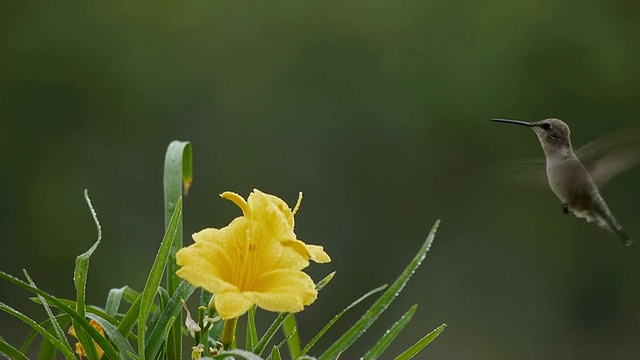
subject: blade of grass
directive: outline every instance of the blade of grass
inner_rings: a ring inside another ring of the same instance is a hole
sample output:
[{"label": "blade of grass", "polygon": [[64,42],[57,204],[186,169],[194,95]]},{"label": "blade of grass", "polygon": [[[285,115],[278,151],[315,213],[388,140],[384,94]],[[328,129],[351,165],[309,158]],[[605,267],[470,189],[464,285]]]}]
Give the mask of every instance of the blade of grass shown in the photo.
[{"label": "blade of grass", "polygon": [[[109,315],[100,308],[90,305],[85,307],[87,313],[92,313],[104,318],[111,322],[115,324],[117,322],[115,318]],[[69,307],[74,308],[76,307],[76,302],[72,300],[58,298],[59,301]],[[43,301],[50,306],[57,309],[56,305],[46,300],[35,297],[30,299],[36,303],[41,304]],[[36,284],[31,284],[34,285]]]},{"label": "blade of grass", "polygon": [[[164,332],[164,338],[167,339],[169,338],[170,332],[175,321],[175,317],[171,317],[167,323]],[[164,346],[164,352],[166,355],[167,351],[167,347],[168,341],[165,341],[163,342]]]},{"label": "blade of grass", "polygon": [[[36,337],[39,333],[35,330],[32,330],[25,340],[21,346],[20,351],[24,353],[28,348],[31,343]],[[48,333],[53,331],[50,318],[46,320],[41,322],[40,321],[39,325],[47,329]],[[69,318],[65,315],[59,315],[54,317],[58,323],[62,322],[66,325],[61,325],[61,328],[65,328],[67,325],[66,323]],[[46,341],[41,344],[49,344],[55,353],[55,347]]]},{"label": "blade of grass", "polygon": [[[182,198],[183,193],[186,196],[193,180],[192,153],[191,143],[183,141],[172,141],[169,145],[165,154],[164,173],[163,177],[164,189],[165,229],[169,227],[174,209],[177,206],[178,200]],[[182,217],[180,216],[177,226],[176,235],[173,241],[169,255],[169,259],[167,267],[167,290],[171,296],[176,290],[182,280],[175,274],[178,269],[175,257],[177,252],[183,245],[183,234]],[[167,347],[167,357],[177,359],[182,356],[182,336],[181,332],[182,320],[182,313],[176,314],[176,320],[168,339],[169,343]]]},{"label": "blade of grass", "polygon": [[274,346],[270,355],[268,359],[266,360],[281,360],[281,355],[278,347]]},{"label": "blade of grass", "polygon": [[295,334],[297,334],[297,327],[293,329],[291,334],[288,335],[275,347],[279,349],[289,340],[289,338]]},{"label": "blade of grass", "polygon": [[[50,321],[54,331],[54,333],[58,340],[70,351],[72,351],[71,346],[66,338],[62,329],[57,321],[55,321],[55,317],[50,307],[46,301],[42,296],[36,297],[40,300]],[[27,271],[23,269],[23,272],[30,285],[37,288],[37,286],[30,276]]]},{"label": "blade of grass", "polygon": [[[155,359],[159,350],[162,348],[164,329],[163,324],[166,324],[171,318],[175,318],[177,321],[177,314],[181,312],[182,306],[181,299],[188,300],[191,295],[195,292],[195,288],[185,281],[182,281],[176,291],[168,302],[164,311],[160,316],[155,327],[149,329],[149,334],[146,345],[146,352],[145,357],[148,359]],[[182,357],[181,355],[178,359]]]},{"label": "blade of grass", "polygon": [[125,289],[125,287],[120,288],[116,289],[115,288],[110,290],[106,301],[105,308],[105,312],[111,316],[115,316],[120,306]]},{"label": "blade of grass", "polygon": [[120,322],[118,326],[118,330],[124,337],[128,337],[131,332],[137,321],[140,308],[140,304],[143,297],[140,294],[133,303],[130,308]]},{"label": "blade of grass", "polygon": [[256,328],[255,322],[256,304],[250,307],[248,312],[247,321],[246,332],[247,330],[246,339],[246,344],[245,349],[253,349],[258,341],[257,329]]},{"label": "blade of grass", "polygon": [[396,357],[395,360],[407,360],[411,359],[436,338],[446,328],[447,324],[443,324],[431,332],[421,339],[415,344]]},{"label": "blade of grass", "polygon": [[55,297],[17,278],[2,271],[0,271],[0,278],[1,278],[31,292],[44,297],[46,301],[54,305],[64,313],[70,316],[73,322],[74,321],[93,338],[104,351],[106,356],[112,359],[117,359],[118,355],[116,351],[113,347],[97,330],[93,328],[85,318],[81,316],[72,308],[64,304]]},{"label": "blade of grass", "polygon": [[295,315],[291,315],[293,316],[288,317],[283,324],[283,329],[285,338],[287,338],[287,345],[291,358],[294,359],[300,354],[301,350],[301,345],[299,336],[297,330],[296,332],[297,326]]},{"label": "blade of grass", "polygon": [[320,360],[327,360],[336,358],[353,344],[378,318],[386,309],[392,301],[396,298],[425,257],[435,237],[440,222],[438,219],[433,226],[426,240],[418,252],[409,264],[397,279],[357,322],[334,343],[320,356]]},{"label": "blade of grass", "polygon": [[282,324],[291,313],[280,313],[273,322],[267,330],[256,346],[252,349],[252,353],[256,354],[256,355],[260,356],[263,351],[268,343],[272,340],[275,334]]},{"label": "blade of grass", "polygon": [[[77,256],[74,272],[74,284],[76,291],[76,310],[83,319],[86,313],[85,304],[85,299],[86,285],[89,267],[90,257],[96,249],[100,242],[102,237],[102,233],[100,224],[98,220],[97,215],[89,197],[87,189],[84,189],[84,196],[92,216],[97,230],[97,239],[93,245],[84,253]],[[72,321],[76,332],[77,338],[85,349],[89,360],[100,360],[92,339],[81,327],[77,326],[76,321]]]},{"label": "blade of grass", "polygon": [[362,360],[374,360],[379,358],[382,354],[395,339],[404,328],[409,322],[415,313],[418,305],[413,305],[391,328],[387,330],[380,340],[363,356]]},{"label": "blade of grass", "polygon": [[170,299],[168,294],[166,290],[161,287],[158,287],[157,295],[159,306],[160,311],[155,313],[150,319],[148,324],[147,339],[144,340],[147,341],[150,333],[150,329],[154,329],[158,324],[159,319],[160,321],[161,314],[165,311],[166,306]]},{"label": "blade of grass", "polygon": [[334,271],[326,276],[326,277],[322,279],[318,282],[315,285],[317,291],[319,291],[323,289],[333,278],[334,277],[336,272]]},{"label": "blade of grass", "polygon": [[[138,354],[141,360],[145,360],[145,340],[146,324],[153,301],[158,287],[162,278],[164,270],[168,260],[171,246],[177,232],[178,223],[182,213],[182,201],[180,197],[176,204],[174,212],[159,249],[153,264],[141,296],[140,309],[138,319]],[[148,358],[151,360],[154,358]]]},{"label": "blade of grass", "polygon": [[0,335],[0,354],[5,355],[7,358],[15,360],[29,360],[24,354],[14,347],[6,342]]},{"label": "blade of grass", "polygon": [[307,354],[309,351],[316,343],[344,314],[367,298],[374,294],[379,292],[387,288],[387,285],[383,285],[379,287],[368,292],[356,300],[347,307],[339,313],[331,320],[323,328],[305,347],[300,353],[299,357],[300,356]]},{"label": "blade of grass", "polygon": [[73,360],[75,359],[75,356],[69,345],[66,341],[61,341],[55,336],[50,332],[39,324],[20,312],[1,302],[0,303],[0,310],[1,310],[19,319],[28,325],[34,330],[38,332],[45,340],[53,345],[64,355],[66,359]]},{"label": "blade of grass", "polygon": [[118,330],[112,323],[105,319],[95,314],[87,313],[86,316],[91,319],[95,320],[103,329],[105,333],[114,344],[119,351],[122,359],[130,359],[128,353],[135,352],[127,340]]}]

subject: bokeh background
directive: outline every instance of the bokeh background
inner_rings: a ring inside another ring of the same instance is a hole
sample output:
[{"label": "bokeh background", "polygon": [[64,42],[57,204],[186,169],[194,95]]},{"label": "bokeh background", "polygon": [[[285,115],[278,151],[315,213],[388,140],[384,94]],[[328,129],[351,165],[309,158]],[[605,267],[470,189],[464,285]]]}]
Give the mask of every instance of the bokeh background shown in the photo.
[{"label": "bokeh background", "polygon": [[[638,123],[640,116],[640,3],[627,1],[434,0],[430,1],[221,2],[3,2],[0,6],[0,269],[18,275],[26,267],[39,286],[62,297],[74,297],[72,274],[75,257],[95,241],[95,230],[81,192],[88,187],[103,227],[104,239],[91,261],[87,302],[102,305],[109,289],[127,284],[141,289],[163,233],[162,165],[166,146],[173,138],[193,141],[196,180],[185,202],[185,233],[226,225],[239,211],[217,195],[228,189],[246,196],[254,187],[278,195],[293,205],[300,190],[306,195],[297,219],[297,233],[302,240],[325,245],[334,262],[309,268],[315,280],[334,270],[338,273],[313,306],[298,316],[302,340],[307,340],[335,314],[363,293],[395,278],[418,249],[436,218],[443,221],[434,246],[407,288],[377,324],[343,356],[346,360],[362,355],[411,304],[420,304],[414,320],[386,355],[390,358],[445,321],[449,327],[422,355],[427,359],[637,359],[640,355],[640,247],[626,248],[609,233],[561,213],[561,205],[545,185],[536,187],[499,175],[501,162],[542,156],[534,135],[525,128],[488,122],[493,116],[533,120],[554,116],[566,120],[572,126],[574,145],[584,144],[601,135]],[[637,168],[617,178],[602,191],[613,211],[632,236],[640,239],[640,172]],[[29,294],[0,281],[0,300],[43,320],[42,309],[26,300]],[[3,313],[0,317],[0,335],[17,346],[29,329]],[[367,308],[364,304],[337,323],[344,330]],[[320,347],[338,338],[337,327]]]}]

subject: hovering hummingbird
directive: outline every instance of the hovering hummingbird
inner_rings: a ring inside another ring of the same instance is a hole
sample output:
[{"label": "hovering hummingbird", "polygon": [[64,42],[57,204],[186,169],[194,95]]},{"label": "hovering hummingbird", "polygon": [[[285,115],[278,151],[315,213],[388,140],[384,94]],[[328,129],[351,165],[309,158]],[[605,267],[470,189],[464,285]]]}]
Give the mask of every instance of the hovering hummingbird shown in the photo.
[{"label": "hovering hummingbird", "polygon": [[[492,119],[492,121],[526,126],[532,128],[536,134],[545,154],[547,179],[550,187],[563,204],[563,213],[570,213],[579,218],[584,218],[589,223],[594,222],[601,227],[614,233],[624,242],[626,246],[630,246],[633,242],[618,223],[601,194],[598,188],[618,173],[631,167],[640,160],[638,144],[631,152],[629,148],[620,152],[622,140],[615,137],[607,139],[609,149],[603,149],[602,141],[594,141],[577,151],[578,155],[574,152],[570,138],[570,130],[567,124],[558,119],[552,118],[534,122],[504,119]],[[583,154],[587,157],[601,156],[588,171],[580,158]],[[608,150],[608,154],[602,154],[603,150]],[[616,146],[619,151],[612,151]]]}]

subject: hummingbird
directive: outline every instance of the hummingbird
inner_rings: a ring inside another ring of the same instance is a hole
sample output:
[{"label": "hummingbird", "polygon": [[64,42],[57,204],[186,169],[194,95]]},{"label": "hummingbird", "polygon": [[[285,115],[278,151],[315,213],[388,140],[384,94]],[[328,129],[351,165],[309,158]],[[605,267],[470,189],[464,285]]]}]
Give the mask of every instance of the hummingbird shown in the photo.
[{"label": "hummingbird", "polygon": [[[592,168],[588,170],[578,156],[582,153],[592,157],[602,152],[600,144],[595,141],[578,150],[578,155],[574,152],[570,137],[570,127],[564,122],[555,118],[551,118],[533,122],[505,119],[490,119],[495,122],[515,124],[531,128],[537,136],[545,155],[547,181],[551,189],[562,203],[563,212],[584,219],[590,223],[594,223],[618,236],[629,247],[633,242],[615,218],[601,194],[598,187],[602,185],[618,173],[629,168],[640,160],[637,149],[633,151],[611,151],[596,162]],[[614,137],[608,139],[610,148],[621,144],[616,144],[619,140]]]}]

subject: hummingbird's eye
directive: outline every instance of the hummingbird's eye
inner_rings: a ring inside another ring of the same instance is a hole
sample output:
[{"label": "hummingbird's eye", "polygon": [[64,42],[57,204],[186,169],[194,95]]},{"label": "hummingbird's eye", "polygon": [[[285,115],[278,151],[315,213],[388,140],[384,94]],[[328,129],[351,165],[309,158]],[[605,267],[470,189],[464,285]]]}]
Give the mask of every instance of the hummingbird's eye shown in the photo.
[{"label": "hummingbird's eye", "polygon": [[541,125],[539,126],[544,130],[549,130],[551,127],[552,126],[548,123],[544,123]]}]

